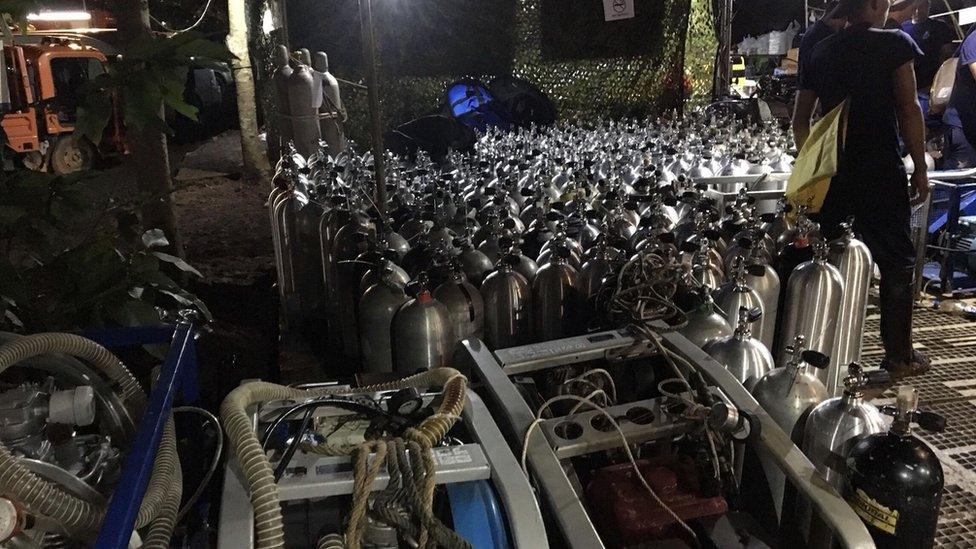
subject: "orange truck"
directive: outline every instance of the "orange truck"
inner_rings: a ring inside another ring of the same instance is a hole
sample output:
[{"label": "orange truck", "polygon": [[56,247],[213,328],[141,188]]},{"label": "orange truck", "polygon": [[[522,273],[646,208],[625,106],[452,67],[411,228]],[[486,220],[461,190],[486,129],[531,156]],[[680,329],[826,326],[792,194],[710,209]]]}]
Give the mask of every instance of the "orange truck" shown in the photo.
[{"label": "orange truck", "polygon": [[124,152],[123,132],[117,116],[113,116],[101,143],[95,144],[85,138],[74,135],[77,108],[80,102],[79,88],[88,81],[105,71],[106,54],[112,55],[112,47],[98,40],[82,35],[48,34],[14,35],[13,44],[3,43],[0,71],[0,126],[5,134],[4,167],[9,168],[17,164],[14,159],[29,169],[63,174],[89,169],[99,154]]}]

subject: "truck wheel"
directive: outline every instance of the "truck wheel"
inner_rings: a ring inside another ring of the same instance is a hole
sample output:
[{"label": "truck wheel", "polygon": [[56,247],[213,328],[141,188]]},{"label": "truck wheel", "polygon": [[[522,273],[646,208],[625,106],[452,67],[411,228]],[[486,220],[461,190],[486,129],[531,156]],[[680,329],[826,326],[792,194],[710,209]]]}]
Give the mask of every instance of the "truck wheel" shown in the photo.
[{"label": "truck wheel", "polygon": [[60,175],[89,170],[94,165],[95,151],[90,141],[84,138],[73,135],[64,135],[56,140],[50,154],[50,161],[51,171]]}]

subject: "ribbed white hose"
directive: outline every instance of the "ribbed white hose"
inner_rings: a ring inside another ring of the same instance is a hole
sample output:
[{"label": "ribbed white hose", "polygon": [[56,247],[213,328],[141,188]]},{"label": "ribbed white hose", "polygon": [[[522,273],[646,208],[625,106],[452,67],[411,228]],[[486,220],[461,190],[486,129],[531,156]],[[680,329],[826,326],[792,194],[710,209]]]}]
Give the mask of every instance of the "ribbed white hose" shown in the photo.
[{"label": "ribbed white hose", "polygon": [[[136,519],[135,528],[141,528],[149,524],[161,514],[168,500],[172,485],[176,483],[175,476],[181,473],[173,418],[168,417],[157,452],[149,482]],[[171,518],[176,519],[174,514]]]},{"label": "ribbed white hose", "polygon": [[[28,512],[51,518],[71,533],[81,537],[88,536],[100,527],[105,511],[61,490],[58,486],[31,473],[0,442],[0,493],[22,503]],[[21,361],[42,355],[56,353],[68,355],[84,360],[101,372],[109,379],[132,414],[137,416],[144,411],[147,401],[146,396],[138,382],[114,354],[91,340],[73,334],[45,333],[22,337],[0,346],[0,373]],[[144,525],[156,517],[173,482],[172,460],[176,449],[175,434],[170,419],[161,441],[159,454],[163,456],[163,463],[154,463],[153,476],[150,481],[138,519]]]},{"label": "ribbed white hose", "polygon": [[316,546],[316,549],[345,549],[344,535],[335,533],[324,536],[320,538]]},{"label": "ribbed white hose", "polygon": [[331,396],[336,394],[367,393],[412,387],[419,388],[443,388],[443,399],[437,413],[425,420],[412,434],[426,440],[432,445],[440,441],[456,420],[464,406],[466,378],[452,368],[436,368],[428,371],[393,382],[350,390],[346,388],[297,389],[264,382],[253,382],[238,387],[227,396],[221,405],[220,414],[230,447],[238,461],[247,483],[254,515],[256,543],[259,549],[284,548],[284,536],[281,511],[273,469],[254,430],[247,408],[257,403],[281,400],[292,400]]},{"label": "ribbed white hose", "polygon": [[[157,518],[150,525],[142,549],[170,549],[170,541],[177,522],[177,517],[180,507],[182,496],[182,472],[177,459],[172,477],[173,481],[170,486]],[[167,428],[172,429],[172,417],[167,421]]]}]

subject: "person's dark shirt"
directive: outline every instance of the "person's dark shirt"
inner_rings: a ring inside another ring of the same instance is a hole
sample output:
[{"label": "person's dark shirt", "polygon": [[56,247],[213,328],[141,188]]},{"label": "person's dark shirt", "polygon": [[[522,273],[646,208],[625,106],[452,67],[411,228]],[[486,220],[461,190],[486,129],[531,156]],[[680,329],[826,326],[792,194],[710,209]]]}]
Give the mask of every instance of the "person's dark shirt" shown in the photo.
[{"label": "person's dark shirt", "polygon": [[976,84],[970,66],[976,62],[976,28],[966,38],[960,47],[958,64],[950,100],[942,121],[947,125],[962,128],[970,144],[976,146]]},{"label": "person's dark shirt", "polygon": [[798,59],[798,85],[800,89],[811,89],[805,82],[804,69],[805,65],[809,63],[810,57],[815,46],[823,40],[836,32],[836,31],[821,20],[818,20],[803,33],[799,48]]},{"label": "person's dark shirt", "polygon": [[941,21],[933,19],[925,19],[917,23],[910,20],[902,24],[902,30],[908,34],[917,44],[923,55],[915,60],[915,69],[917,88],[921,90],[929,90],[940,66],[941,52],[944,46],[952,41],[954,36],[950,27]]},{"label": "person's dark shirt", "polygon": [[897,68],[913,59],[920,52],[912,39],[902,31],[873,29],[866,24],[859,24],[844,29],[822,41],[813,51],[807,69],[809,81],[820,102],[822,112],[827,113],[850,97],[844,157],[851,160],[849,167],[851,174],[874,180],[892,176],[903,166],[899,152],[898,128],[894,92],[894,75]]}]

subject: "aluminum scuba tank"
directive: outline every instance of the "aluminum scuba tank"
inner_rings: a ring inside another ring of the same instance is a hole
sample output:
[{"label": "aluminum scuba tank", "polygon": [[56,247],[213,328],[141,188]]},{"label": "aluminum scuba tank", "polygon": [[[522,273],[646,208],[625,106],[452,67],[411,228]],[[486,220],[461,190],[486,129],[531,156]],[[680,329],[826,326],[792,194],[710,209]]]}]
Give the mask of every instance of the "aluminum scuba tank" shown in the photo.
[{"label": "aluminum scuba tank", "polygon": [[289,120],[292,130],[292,138],[298,153],[305,157],[310,156],[317,148],[321,137],[318,116],[318,106],[315,95],[315,78],[310,67],[301,64],[293,68],[292,73],[287,77],[286,84],[290,116]]},{"label": "aluminum scuba tank", "polygon": [[764,317],[762,321],[762,335],[761,339],[772,352],[774,348],[776,322],[778,315],[779,298],[781,291],[781,285],[779,277],[775,270],[770,264],[760,262],[757,257],[756,248],[753,246],[749,260],[750,264],[746,271],[745,283],[757,293],[763,303]]},{"label": "aluminum scuba tank", "polygon": [[847,456],[844,494],[848,502],[865,524],[879,549],[930,549],[934,544],[944,485],[943,469],[938,457],[930,447],[912,434],[912,424],[916,423],[925,431],[942,432],[947,424],[942,416],[917,409],[918,395],[915,389],[905,386],[899,388],[896,406],[884,406],[882,412],[895,418],[888,432],[875,434],[861,439],[853,446]]},{"label": "aluminum scuba tank", "polygon": [[500,261],[496,270],[487,277],[482,284],[481,291],[485,306],[485,340],[491,349],[502,349],[521,345],[529,341],[530,321],[531,287],[526,278],[514,270],[518,262],[518,256],[507,254]]},{"label": "aluminum scuba tank", "polygon": [[[849,218],[846,223],[841,224],[843,235],[829,244],[828,262],[838,268],[844,283],[844,287],[836,333],[830,355],[835,366],[859,361],[863,336],[869,290],[873,273],[873,261],[870,251],[865,244],[853,235],[853,218]],[[825,384],[829,393],[833,396],[840,391],[840,368],[830,368],[827,373]]]},{"label": "aluminum scuba tank", "polygon": [[[782,362],[788,358],[784,348],[798,335],[804,335],[809,349],[826,354],[831,352],[839,318],[843,291],[843,280],[837,268],[827,262],[827,249],[824,243],[818,239],[814,246],[814,259],[800,265],[790,274],[784,306],[778,351],[776,355]],[[818,373],[822,381],[826,381],[828,369]]]},{"label": "aluminum scuba tank", "polygon": [[327,54],[323,52],[315,52],[312,63],[316,75],[321,81],[322,92],[324,100],[320,108],[321,117],[320,122],[320,132],[323,138],[328,144],[330,155],[335,156],[345,148],[345,138],[342,132],[342,118],[344,114],[338,82],[334,76],[329,72],[329,63]]},{"label": "aluminum scuba tank", "polygon": [[364,274],[359,284],[359,290],[362,295],[371,287],[380,281],[386,271],[390,271],[390,276],[397,280],[403,288],[409,283],[410,277],[408,273],[393,261],[396,254],[388,249],[384,254],[384,259],[379,261]]},{"label": "aluminum scuba tank", "polygon": [[414,298],[406,302],[398,309],[393,318],[391,332],[394,372],[406,374],[429,369],[448,366],[457,341],[452,324],[451,316],[447,307],[432,296],[426,285],[425,275],[407,286]]},{"label": "aluminum scuba tank", "polygon": [[459,341],[467,339],[483,339],[485,310],[483,299],[477,288],[467,281],[460,266],[453,263],[450,268],[450,278],[438,286],[433,293],[434,298],[444,304],[449,310],[456,337]]},{"label": "aluminum scuba tank", "polygon": [[750,325],[761,318],[761,309],[757,308],[749,309],[743,307],[738,310],[738,323],[733,335],[707,343],[702,349],[714,359],[722,364],[748,389],[760,378],[774,367],[772,356],[763,344],[751,335]]},{"label": "aluminum scuba tank", "polygon": [[395,270],[393,262],[385,262],[379,281],[367,289],[360,300],[358,320],[359,326],[359,341],[361,353],[361,361],[364,372],[393,372],[391,332],[393,318],[400,307],[409,300],[404,291],[404,286],[400,277]]},{"label": "aluminum scuba tank", "polygon": [[[773,369],[758,380],[751,390],[755,399],[789,437],[797,444],[802,443],[803,424],[801,420],[807,412],[829,397],[823,384],[807,366],[820,369],[828,366],[829,360],[824,354],[804,350],[805,341],[803,336],[796,336],[794,343],[790,348],[791,356],[785,367]],[[778,517],[782,516],[783,501],[785,486],[785,476],[779,468],[766,457],[759,455]]]},{"label": "aluminum scuba tank", "polygon": [[610,247],[607,242],[605,235],[601,235],[594,250],[592,257],[585,262],[580,271],[583,292],[587,299],[592,299],[600,289],[604,280],[614,269],[615,263],[620,255],[618,251]]},{"label": "aluminum scuba tank", "polygon": [[334,283],[339,326],[342,334],[342,349],[348,357],[357,358],[359,350],[356,319],[357,291],[363,274],[355,260],[369,248],[369,242],[373,228],[371,224],[364,223],[354,218],[337,232],[332,248],[335,274]]},{"label": "aluminum scuba tank", "polygon": [[585,330],[585,299],[579,273],[568,261],[571,249],[562,245],[551,247],[552,253],[552,260],[541,268],[532,284],[532,316],[533,336],[536,341],[547,341],[567,337],[581,333]]},{"label": "aluminum scuba tank", "polygon": [[[845,460],[851,447],[862,437],[885,431],[885,421],[877,408],[864,400],[862,390],[869,385],[884,385],[890,377],[883,371],[865,373],[856,362],[848,366],[848,375],[844,380],[845,389],[842,396],[829,398],[812,409],[806,420],[801,448],[827,483],[839,492],[843,491]],[[813,546],[830,548],[832,537],[825,527],[812,520],[813,514],[809,502],[801,498],[797,507],[797,526]]]},{"label": "aluminum scuba tank", "polygon": [[276,68],[273,75],[278,113],[277,124],[281,146],[275,149],[283,152],[286,144],[292,141],[293,135],[290,118],[291,114],[287,83],[293,72],[289,62],[289,53],[286,45],[279,45],[275,50],[275,62]]},{"label": "aluminum scuba tank", "polygon": [[700,289],[697,293],[697,302],[692,310],[686,313],[687,324],[678,331],[691,342],[699,347],[703,347],[711,341],[725,338],[733,334],[733,330],[724,316],[715,310],[714,302],[708,289]]},{"label": "aluminum scuba tank", "polygon": [[494,264],[485,254],[471,246],[470,241],[466,239],[460,239],[454,243],[456,247],[462,251],[458,256],[463,271],[468,280],[475,285],[480,285],[483,280],[494,269]]},{"label": "aluminum scuba tank", "polygon": [[[747,271],[761,276],[764,272],[760,266],[747,265],[743,258],[739,257],[736,260],[735,274],[733,279],[720,286],[713,296],[717,308],[723,313],[730,324],[735,323],[740,316],[739,312],[743,307],[747,310],[758,309],[763,317],[765,317],[767,313],[764,302],[759,294],[747,284],[746,279]],[[769,351],[769,343],[773,337],[767,331],[770,327],[764,318],[762,318],[756,325],[752,335],[763,344]]]}]

